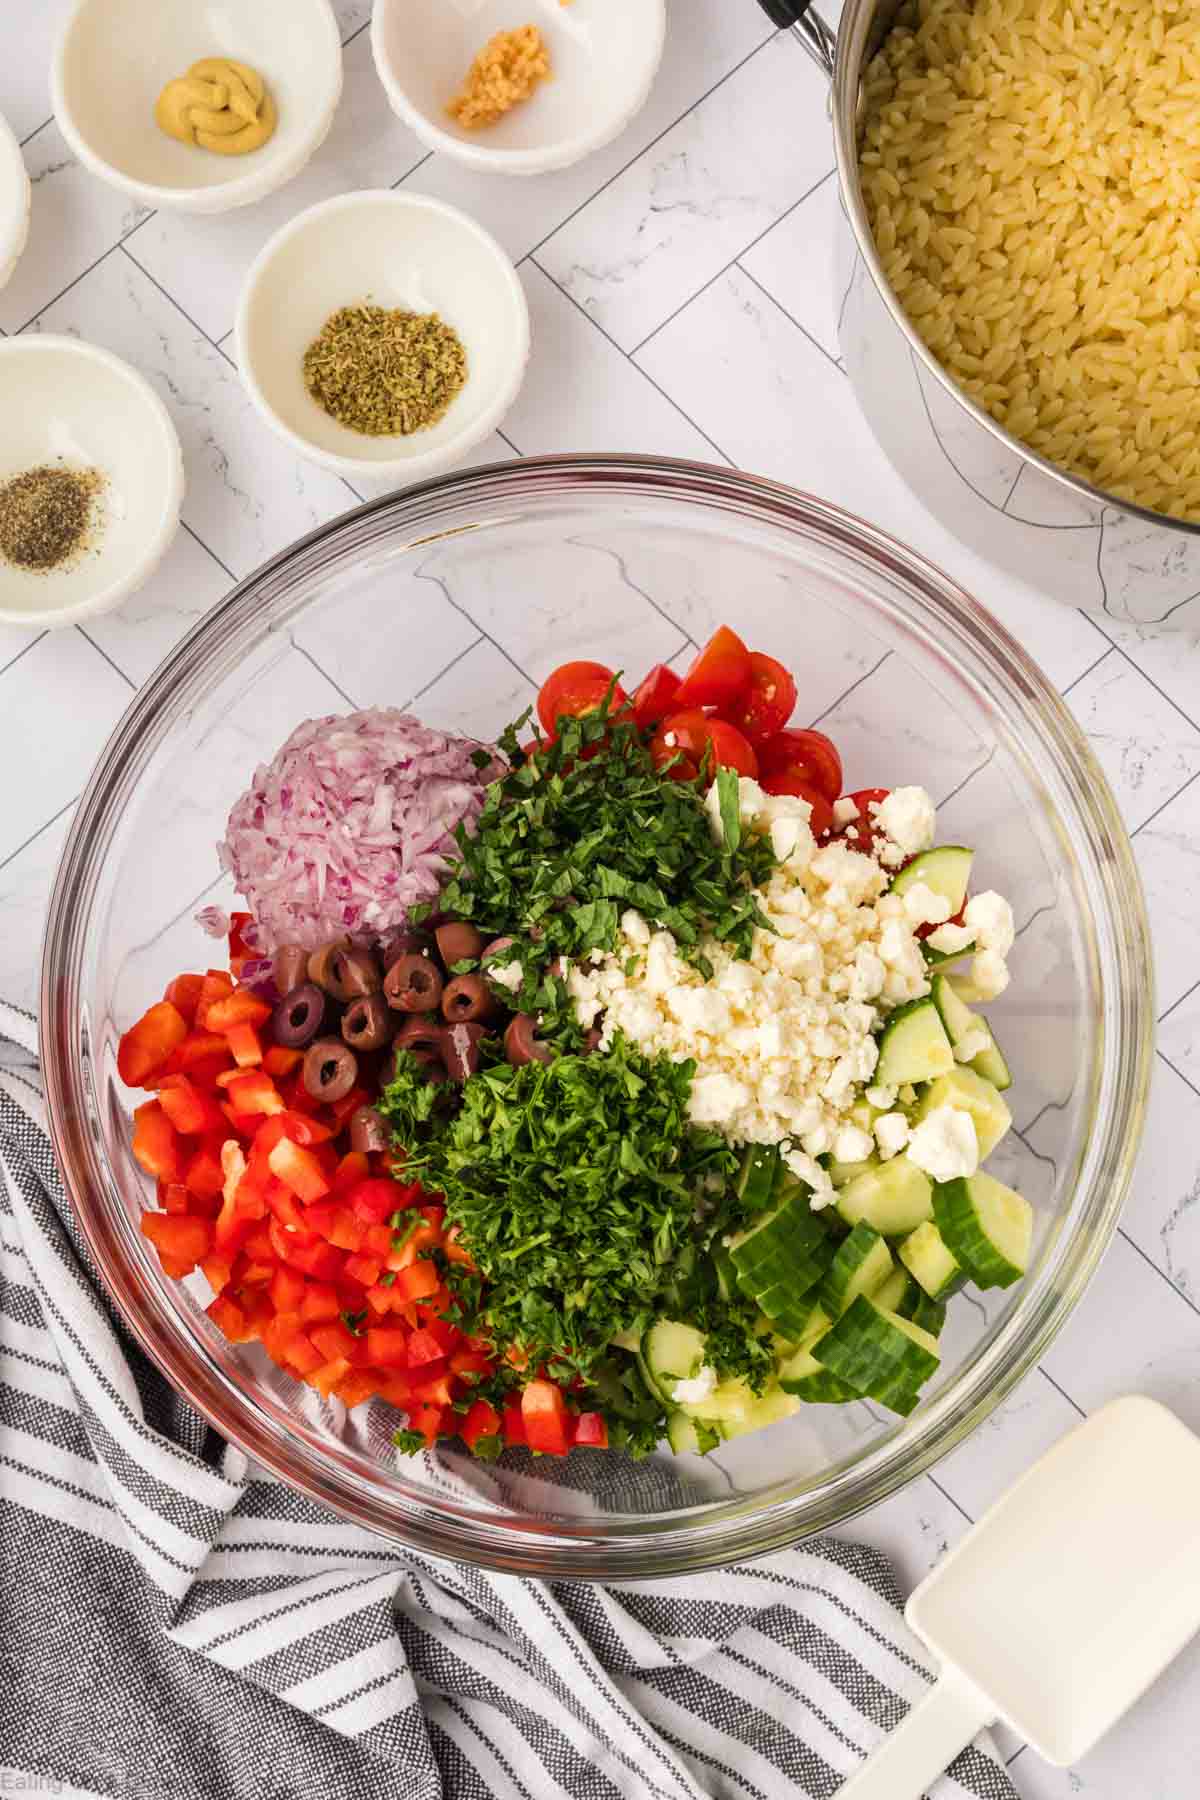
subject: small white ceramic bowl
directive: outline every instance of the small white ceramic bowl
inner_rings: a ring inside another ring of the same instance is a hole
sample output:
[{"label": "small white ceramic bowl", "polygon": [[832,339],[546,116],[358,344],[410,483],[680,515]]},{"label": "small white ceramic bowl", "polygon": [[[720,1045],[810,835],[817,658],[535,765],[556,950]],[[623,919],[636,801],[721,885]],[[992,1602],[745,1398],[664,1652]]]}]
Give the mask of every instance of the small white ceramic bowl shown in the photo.
[{"label": "small white ceramic bowl", "polygon": [[[151,207],[212,214],[257,201],[294,177],[306,164],[330,130],[342,87],[341,37],[329,0],[238,0],[232,5],[198,4],[196,0],[76,0],[56,45],[51,72],[52,101],[59,125],[76,156],[90,171]],[[261,149],[242,156],[225,156],[179,142],[160,130],[153,111],[162,88],[200,59],[221,54],[256,67],[275,99],[279,116],[274,136]]]},{"label": "small white ceramic bowl", "polygon": [[176,431],[164,405],[145,378],[108,351],[72,338],[34,333],[0,340],[0,403],[5,424],[0,439],[0,486],[26,470],[46,465],[98,470],[105,482],[96,504],[98,525],[90,544],[70,566],[38,573],[18,568],[0,556],[0,621],[43,628],[71,625],[112,609],[145,582],[161,560],[178,527],[184,487],[182,456]]},{"label": "small white ceramic bowl", "polygon": [[[513,264],[493,238],[465,214],[439,200],[405,191],[367,190],[326,200],[295,217],[267,243],[246,277],[235,325],[236,356],[245,387],[268,424],[299,453],[344,475],[389,476],[407,482],[438,474],[462,459],[497,427],[519,391],[529,353],[530,331],[526,298]],[[304,354],[328,318],[341,307],[363,303],[438,315],[458,333],[467,353],[467,380],[440,422],[408,436],[375,437],[351,431],[330,417],[306,391],[302,367]]]},{"label": "small white ceramic bowl", "polygon": [[[427,145],[477,169],[512,174],[536,174],[569,166],[616,137],[645,103],[661,60],[666,28],[665,0],[530,0],[516,11],[508,0],[374,0],[372,44],[376,67],[393,109]],[[446,105],[457,93],[474,58],[495,33],[526,23],[537,23],[549,50],[552,75],[495,125],[467,132],[447,115]]]},{"label": "small white ceramic bowl", "polygon": [[0,289],[9,280],[25,247],[29,228],[31,201],[31,185],[18,142],[5,118],[0,113]]}]

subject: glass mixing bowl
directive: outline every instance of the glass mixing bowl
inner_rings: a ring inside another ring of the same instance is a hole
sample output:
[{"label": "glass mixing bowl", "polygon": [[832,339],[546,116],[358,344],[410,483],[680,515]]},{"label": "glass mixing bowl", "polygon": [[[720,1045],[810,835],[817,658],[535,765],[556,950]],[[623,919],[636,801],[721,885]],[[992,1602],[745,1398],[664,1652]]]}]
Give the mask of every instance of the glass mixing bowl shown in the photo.
[{"label": "glass mixing bowl", "polygon": [[[146,684],[111,739],[79,806],[53,895],[44,963],[41,1034],[54,1140],[80,1223],[120,1309],[152,1358],[221,1432],[281,1476],[364,1526],[438,1554],[547,1577],[624,1578],[701,1568],[781,1547],[882,1500],[960,1442],[1033,1365],[1082,1293],[1116,1225],[1140,1137],[1151,1053],[1152,981],[1148,933],[1134,864],[1111,793],[1077,726],[1038,669],[993,618],[928,563],[854,517],[776,484],[704,466],[624,458],[534,460],[456,475],[362,507],[285,551],[213,609]],[[977,846],[976,881],[1011,897],[1019,927],[1010,987],[992,1014],[1016,1077],[1010,1096],[1017,1125],[988,1166],[1028,1194],[1038,1220],[1031,1273],[1016,1289],[959,1299],[949,1309],[940,1371],[920,1409],[904,1422],[870,1405],[815,1406],[703,1458],[576,1451],[564,1463],[515,1451],[486,1466],[451,1448],[408,1460],[389,1446],[397,1415],[377,1401],[347,1416],[280,1372],[257,1348],[233,1348],[205,1318],[206,1283],[167,1281],[137,1224],[150,1187],[130,1155],[131,1096],[116,1074],[117,1039],[177,971],[210,961],[210,946],[192,917],[201,904],[233,901],[213,853],[232,801],[302,717],[377,703],[409,705],[429,722],[486,737],[535,698],[536,684],[562,659],[590,657],[637,674],[657,659],[683,658],[723,620],[797,672],[802,721],[821,721],[842,749],[848,788],[919,782],[939,801],[939,838]]]}]

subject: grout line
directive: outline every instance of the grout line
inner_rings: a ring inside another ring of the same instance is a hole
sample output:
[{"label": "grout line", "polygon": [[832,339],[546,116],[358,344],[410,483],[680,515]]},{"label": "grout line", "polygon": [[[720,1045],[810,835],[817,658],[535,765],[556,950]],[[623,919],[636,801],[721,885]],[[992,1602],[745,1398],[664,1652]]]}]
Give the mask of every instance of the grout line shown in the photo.
[{"label": "grout line", "polygon": [[1117,1233],[1142,1259],[1160,1278],[1177,1297],[1194,1313],[1200,1316],[1200,1308],[1159,1266],[1135,1240],[1131,1238],[1123,1226],[1118,1226]]},{"label": "grout line", "polygon": [[1157,1022],[1160,1026],[1175,1010],[1200,989],[1200,978],[1195,983],[1175,1000],[1159,1017]]},{"label": "grout line", "polygon": [[299,643],[293,634],[288,633],[293,648],[305,658],[319,675],[327,681],[350,707],[352,711],[359,711],[358,704],[334,678],[316,660],[303,644]]},{"label": "grout line", "polygon": [[934,1487],[962,1516],[968,1523],[973,1525],[975,1521],[973,1517],[937,1479],[932,1473],[926,1471],[927,1478]]},{"label": "grout line", "polygon": [[180,519],[181,526],[188,534],[222,570],[229,578],[231,582],[235,583],[240,579],[217,553],[199,535],[185,520]]},{"label": "grout line", "polygon": [[617,170],[592,193],[569,212],[541,239],[532,246],[526,255],[529,259],[604,192],[617,181],[638,161],[647,154],[684,120],[779,35],[777,31],[769,31],[766,36],[658,133],[639,149]]},{"label": "grout line", "polygon": [[125,235],[121,242],[127,241],[139,232],[148,223],[158,215],[158,208],[151,208],[144,215]]},{"label": "grout line", "polygon": [[121,246],[122,239],[110,245],[91,263],[42,306],[18,328],[18,333],[23,332],[38,321],[46,312],[89,275]]},{"label": "grout line", "polygon": [[1132,840],[1147,826],[1151,823],[1165,810],[1183,795],[1200,777],[1200,770],[1197,770],[1183,785],[1165,800],[1129,834]]},{"label": "grout line", "polygon": [[518,457],[523,457],[523,453],[507,435],[504,431],[497,427],[496,434]]},{"label": "grout line", "polygon": [[428,581],[437,586],[447,603],[485,640],[509,663],[536,692],[541,684],[533,680],[497,639],[477,622],[453,597],[444,578],[420,569],[414,571],[414,579]]},{"label": "grout line", "polygon": [[1129,653],[1122,645],[1111,638],[1098,624],[1097,628],[1127,665],[1141,676],[1159,695],[1194,731],[1200,731],[1200,726],[1155,680]]},{"label": "grout line", "polygon": [[1029,1746],[1023,1743],[1006,1761],[1005,1765],[1006,1769],[1011,1769],[1013,1765]]},{"label": "grout line", "polygon": [[968,773],[951,791],[937,800],[935,809],[939,811],[962,792],[965,788],[980,772],[989,767],[995,756],[997,747],[994,743],[981,763],[972,768]]},{"label": "grout line", "polygon": [[77,624],[75,628],[79,634],[109,665],[133,691],[137,692],[137,684],[132,680],[107,651],[90,636],[83,626]]},{"label": "grout line", "polygon": [[0,676],[4,675],[8,670],[12,668],[38,644],[50,633],[44,630],[32,638],[31,641],[0,667]]},{"label": "grout line", "polygon": [[27,135],[19,141],[19,148],[23,149],[29,143],[43,130],[49,125],[54,122],[54,113],[45,119]]},{"label": "grout line", "polygon": [[1064,698],[1070,694],[1074,688],[1103,663],[1110,656],[1115,653],[1115,646],[1110,644],[1092,663],[1066,686],[1059,690],[1060,696]]},{"label": "grout line", "polygon": [[889,658],[892,652],[888,649],[875,665],[859,677],[820,714],[811,723],[812,728],[817,726],[840,706],[859,687],[873,676]]},{"label": "grout line", "polygon": [[[677,307],[628,353],[634,359],[646,345],[735,266],[741,266],[740,259],[751,251],[791,215],[822,186],[836,175],[836,169],[830,169],[774,219],[733,257]],[[753,281],[753,277],[743,266],[743,271]]]},{"label": "grout line", "polygon": [[624,348],[535,258],[532,251],[525,260],[531,263],[542,275],[581,315],[672,407],[730,467],[735,467],[734,462],[709,435],[641,365],[634,362],[630,354]]},{"label": "grout line", "polygon": [[78,802],[80,795],[76,794],[50,818],[47,820],[22,843],[0,862],[0,870],[6,867],[19,856]]},{"label": "grout line", "polygon": [[827,360],[845,377],[846,372],[836,357],[826,350],[805,326],[760,282],[737,260],[737,268],[755,287],[764,298],[789,321],[820,353]]},{"label": "grout line", "polygon": [[405,707],[413,706],[440,681],[477,648],[487,640],[482,631],[475,640],[455,656],[415,694],[404,703]]},{"label": "grout line", "polygon": [[1086,1410],[1080,1406],[1064,1388],[1051,1376],[1043,1366],[1039,1363],[1038,1371],[1054,1390],[1084,1419],[1088,1416]]},{"label": "grout line", "polygon": [[1158,1048],[1156,1052],[1166,1066],[1200,1098],[1200,1089],[1166,1054],[1162,1049]]},{"label": "grout line", "polygon": [[344,475],[339,477],[343,484],[359,504],[365,504],[365,496],[358,491]]},{"label": "grout line", "polygon": [[411,166],[407,168],[397,180],[390,184],[391,191],[398,188],[431,159],[436,152],[430,150],[418,158]]},{"label": "grout line", "polygon": [[360,36],[368,27],[371,22],[369,15],[368,18],[359,26],[349,33],[349,35],[341,40],[341,47],[344,50]]},{"label": "grout line", "polygon": [[[175,308],[218,354],[225,356],[218,343],[182,306],[176,297],[155,277],[149,272],[127,248],[123,238],[117,247],[122,249],[128,259]],[[231,358],[225,357],[236,368]]]}]

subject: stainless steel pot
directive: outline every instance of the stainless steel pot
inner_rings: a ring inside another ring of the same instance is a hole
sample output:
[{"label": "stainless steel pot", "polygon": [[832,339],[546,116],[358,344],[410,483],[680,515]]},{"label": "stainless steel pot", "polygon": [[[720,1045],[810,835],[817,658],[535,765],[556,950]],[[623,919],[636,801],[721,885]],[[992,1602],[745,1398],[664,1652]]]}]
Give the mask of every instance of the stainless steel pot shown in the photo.
[{"label": "stainless steel pot", "polygon": [[840,347],[860,405],[885,452],[923,505],[972,548],[1040,590],[1066,602],[1143,626],[1200,624],[1200,527],[1119,501],[1059,468],[1013,438],[956,386],[911,327],[881,268],[868,223],[858,175],[857,132],[862,71],[882,42],[898,10],[898,0],[845,0],[836,32],[803,0],[759,0],[774,24],[791,29],[830,81],[840,206],[835,262]]}]

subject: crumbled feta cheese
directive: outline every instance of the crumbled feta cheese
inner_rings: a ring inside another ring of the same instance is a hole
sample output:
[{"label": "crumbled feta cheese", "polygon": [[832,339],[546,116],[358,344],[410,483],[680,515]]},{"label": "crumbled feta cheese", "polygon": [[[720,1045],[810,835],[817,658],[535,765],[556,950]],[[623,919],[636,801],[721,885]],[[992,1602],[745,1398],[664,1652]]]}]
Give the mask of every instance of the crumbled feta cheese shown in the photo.
[{"label": "crumbled feta cheese", "polygon": [[905,914],[912,925],[917,926],[925,924],[939,925],[949,920],[951,913],[950,902],[943,896],[938,894],[925,883],[916,882],[904,892],[902,898]]},{"label": "crumbled feta cheese", "polygon": [[999,996],[1008,987],[1010,975],[1003,955],[992,949],[985,949],[977,952],[972,960],[971,977],[977,1000],[986,1002]]},{"label": "crumbled feta cheese", "polygon": [[900,1153],[909,1142],[910,1130],[906,1117],[901,1112],[887,1112],[876,1118],[873,1124],[874,1137],[881,1157],[886,1160]]},{"label": "crumbled feta cheese", "polygon": [[858,808],[857,803],[852,797],[844,796],[834,802],[832,810],[833,822],[838,827],[845,826],[858,818]]},{"label": "crumbled feta cheese", "polygon": [[931,948],[944,955],[954,955],[975,943],[975,931],[973,927],[965,924],[945,923],[928,935],[927,941]]},{"label": "crumbled feta cheese", "polygon": [[1015,935],[1013,915],[1010,903],[997,893],[989,890],[972,896],[964,909],[964,923],[973,929],[980,949],[993,951],[1004,957],[1013,944]]},{"label": "crumbled feta cheese", "polygon": [[644,948],[649,944],[651,935],[650,927],[642,916],[632,909],[627,909],[623,914],[621,920],[621,932],[627,943],[634,948]]},{"label": "crumbled feta cheese", "polygon": [[669,1011],[679,1023],[692,1031],[710,1036],[720,1036],[728,1031],[733,1023],[728,998],[708,986],[680,986],[670,988],[664,996]]},{"label": "crumbled feta cheese", "polygon": [[972,1029],[967,1031],[954,1047],[954,1054],[957,1061],[965,1064],[969,1063],[989,1048],[990,1034],[985,1029]]},{"label": "crumbled feta cheese", "polygon": [[978,1140],[972,1115],[964,1110],[951,1106],[937,1107],[911,1131],[907,1149],[908,1159],[936,1181],[948,1181],[957,1177],[974,1175],[979,1165]]},{"label": "crumbled feta cheese", "polygon": [[818,1211],[833,1203],[836,1196],[829,1173],[810,1156],[792,1147],[786,1147],[782,1153],[783,1161],[793,1175],[812,1189],[810,1204],[811,1210]]},{"label": "crumbled feta cheese", "polygon": [[891,1087],[876,1086],[866,1088],[864,1097],[869,1105],[883,1112],[887,1112],[894,1106],[897,1096],[896,1089]]},{"label": "crumbled feta cheese", "polygon": [[520,990],[524,980],[524,969],[519,960],[514,959],[504,964],[487,966],[486,972],[490,980],[514,994]]},{"label": "crumbled feta cheese", "polygon": [[694,1405],[702,1403],[712,1394],[718,1384],[716,1370],[710,1365],[704,1364],[695,1376],[680,1379],[675,1382],[673,1392],[675,1401],[681,1405]]},{"label": "crumbled feta cheese", "polygon": [[849,1163],[863,1161],[870,1157],[874,1147],[871,1134],[853,1125],[844,1125],[838,1129],[833,1141],[833,1153],[835,1160],[841,1163]]},{"label": "crumbled feta cheese", "polygon": [[812,832],[806,820],[796,817],[785,817],[772,820],[769,834],[773,852],[780,863],[804,867],[810,862],[816,846]]},{"label": "crumbled feta cheese", "polygon": [[695,1123],[713,1124],[719,1127],[729,1127],[741,1111],[748,1107],[752,1098],[751,1091],[746,1084],[722,1072],[698,1073],[693,1080],[689,1104],[689,1117]]},{"label": "crumbled feta cheese", "polygon": [[886,841],[880,853],[880,861],[890,867],[896,867],[914,855],[933,846],[936,826],[936,812],[930,796],[922,787],[910,786],[893,789],[881,802],[871,804],[870,810],[874,821]]}]

